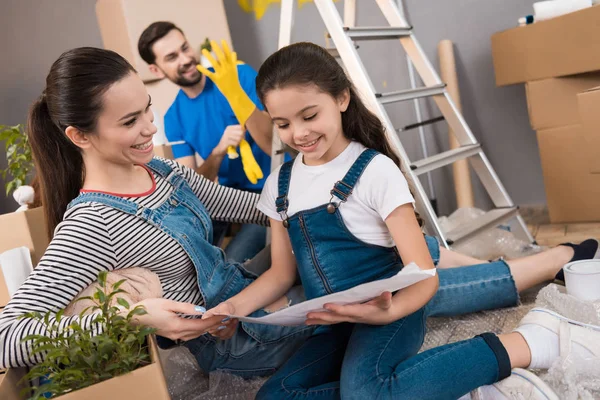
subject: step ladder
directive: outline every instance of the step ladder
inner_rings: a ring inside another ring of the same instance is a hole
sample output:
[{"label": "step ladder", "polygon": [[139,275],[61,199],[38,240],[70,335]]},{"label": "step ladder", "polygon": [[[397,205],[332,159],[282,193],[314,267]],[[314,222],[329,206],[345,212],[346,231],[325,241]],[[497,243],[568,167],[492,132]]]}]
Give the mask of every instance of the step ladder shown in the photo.
[{"label": "step ladder", "polygon": [[[356,0],[344,0],[344,24],[332,0],[313,0],[334,44],[332,52],[341,59],[346,70],[368,108],[380,118],[385,127],[388,140],[399,156],[406,176],[413,186],[417,209],[424,221],[427,232],[438,237],[446,248],[471,239],[482,232],[513,219],[516,223],[511,225],[516,236],[530,243],[533,239],[518,211],[463,117],[458,111],[445,87],[417,41],[412,28],[406,21],[394,0],[375,0],[389,26],[376,27],[355,27]],[[462,159],[469,159],[471,165],[490,197],[495,207],[477,219],[447,232],[442,231],[436,214],[418,177]],[[460,147],[418,160],[410,160],[384,107],[385,104],[407,101],[426,97],[432,98],[460,143]],[[380,93],[376,92],[357,51],[356,42],[365,40],[399,40],[425,86],[417,88]],[[294,0],[282,0],[280,25],[279,48],[290,44],[293,24]],[[278,135],[274,134],[273,147],[272,170],[282,164],[283,156]]]}]

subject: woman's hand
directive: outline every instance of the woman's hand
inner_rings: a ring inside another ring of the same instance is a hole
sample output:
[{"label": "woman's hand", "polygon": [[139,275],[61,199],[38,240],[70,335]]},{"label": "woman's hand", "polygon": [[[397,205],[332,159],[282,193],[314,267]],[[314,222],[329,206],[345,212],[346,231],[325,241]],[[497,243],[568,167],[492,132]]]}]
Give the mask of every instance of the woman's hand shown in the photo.
[{"label": "woman's hand", "polygon": [[195,304],[179,302],[161,298],[153,298],[141,301],[133,306],[143,306],[148,313],[144,315],[139,315],[134,318],[137,323],[157,329],[157,334],[172,340],[181,340],[186,341],[194,339],[221,325],[222,317],[215,316],[211,318],[193,319],[184,318],[179,314],[200,316],[203,314],[195,310]]},{"label": "woman's hand", "polygon": [[328,325],[346,322],[374,325],[383,325],[391,323],[397,319],[393,307],[392,296],[391,292],[384,292],[379,296],[363,304],[343,305],[329,304],[325,304],[324,308],[329,311],[321,312],[312,312],[307,315],[306,325]]},{"label": "woman's hand", "polygon": [[218,327],[209,330],[210,334],[222,340],[230,339],[236,332],[239,320],[235,319],[230,319],[228,315],[235,315],[235,307],[230,302],[226,301],[207,311],[202,317],[203,320],[217,318],[221,321]]}]

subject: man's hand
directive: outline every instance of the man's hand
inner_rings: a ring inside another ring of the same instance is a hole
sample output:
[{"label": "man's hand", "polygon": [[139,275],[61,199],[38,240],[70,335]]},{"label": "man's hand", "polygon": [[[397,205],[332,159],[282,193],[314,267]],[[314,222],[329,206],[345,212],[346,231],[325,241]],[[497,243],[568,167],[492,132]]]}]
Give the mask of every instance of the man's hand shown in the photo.
[{"label": "man's hand", "polygon": [[244,137],[245,131],[241,125],[231,125],[227,126],[219,143],[213,152],[219,156],[223,156],[228,153],[228,147],[233,147],[234,151]]},{"label": "man's hand", "polygon": [[222,50],[215,41],[211,41],[211,47],[217,57],[216,61],[206,49],[202,49],[202,54],[206,57],[214,68],[214,73],[200,65],[196,65],[198,70],[212,80],[229,103],[241,126],[245,126],[247,120],[253,113],[257,107],[244,91],[239,82],[237,67],[237,54],[231,51],[224,40],[222,40]]}]

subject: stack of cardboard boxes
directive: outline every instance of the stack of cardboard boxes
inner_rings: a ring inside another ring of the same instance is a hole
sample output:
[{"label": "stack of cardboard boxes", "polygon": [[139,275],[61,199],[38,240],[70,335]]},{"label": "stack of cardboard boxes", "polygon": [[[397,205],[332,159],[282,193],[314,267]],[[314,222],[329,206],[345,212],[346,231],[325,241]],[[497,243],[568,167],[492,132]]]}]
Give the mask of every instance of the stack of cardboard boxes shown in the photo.
[{"label": "stack of cardboard boxes", "polygon": [[492,49],[497,86],[525,83],[531,125],[537,134],[550,218],[553,223],[566,222],[600,221],[600,112],[600,56],[600,5],[542,22],[497,33],[492,36]]}]

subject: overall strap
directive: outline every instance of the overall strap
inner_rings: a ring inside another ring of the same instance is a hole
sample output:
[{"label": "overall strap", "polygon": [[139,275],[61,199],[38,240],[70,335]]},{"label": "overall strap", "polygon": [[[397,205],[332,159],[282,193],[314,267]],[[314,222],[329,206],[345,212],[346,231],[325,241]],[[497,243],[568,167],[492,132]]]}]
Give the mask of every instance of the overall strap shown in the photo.
[{"label": "overall strap", "polygon": [[367,149],[362,152],[341,181],[336,182],[331,192],[332,198],[335,196],[343,202],[347,201],[360,177],[373,158],[380,153],[372,149]]},{"label": "overall strap", "polygon": [[163,178],[167,178],[168,176],[172,171],[173,170],[171,166],[165,162],[155,157],[148,163],[145,165],[149,168],[154,172]]},{"label": "overall strap", "polygon": [[286,213],[289,205],[288,196],[287,198],[288,193],[294,159],[283,164],[280,170],[278,178],[278,196],[276,199],[276,208],[278,213]]},{"label": "overall strap", "polygon": [[102,193],[91,192],[81,194],[68,204],[67,210],[79,204],[87,202],[94,202],[106,205],[128,214],[136,215],[139,207],[136,203],[113,195]]}]

